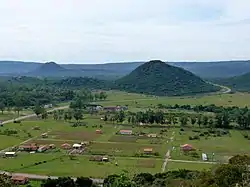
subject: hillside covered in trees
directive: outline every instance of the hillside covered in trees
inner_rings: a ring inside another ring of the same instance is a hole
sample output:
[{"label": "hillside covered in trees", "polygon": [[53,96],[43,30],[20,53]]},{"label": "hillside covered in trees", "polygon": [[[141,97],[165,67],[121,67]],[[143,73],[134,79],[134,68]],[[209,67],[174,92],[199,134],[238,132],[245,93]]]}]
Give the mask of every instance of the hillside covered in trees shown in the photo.
[{"label": "hillside covered in trees", "polygon": [[126,76],[116,81],[116,84],[119,89],[131,92],[141,93],[162,96],[166,95],[170,96],[175,95],[186,95],[200,93],[210,92],[217,91],[219,88],[207,83],[200,78],[190,72],[180,68],[169,65],[164,62],[158,60],[150,61],[140,66]]},{"label": "hillside covered in trees", "polygon": [[215,83],[216,81],[216,83],[230,87],[233,91],[237,91],[248,92],[250,91],[250,72],[245,74],[244,75],[232,77],[231,78],[221,79],[214,80]]}]

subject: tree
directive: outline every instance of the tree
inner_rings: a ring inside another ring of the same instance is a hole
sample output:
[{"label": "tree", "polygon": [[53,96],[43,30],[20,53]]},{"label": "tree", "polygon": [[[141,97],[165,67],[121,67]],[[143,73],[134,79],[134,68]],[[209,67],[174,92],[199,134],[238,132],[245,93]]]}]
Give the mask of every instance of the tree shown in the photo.
[{"label": "tree", "polygon": [[207,127],[208,123],[208,119],[209,119],[207,115],[204,115],[202,119],[202,123],[204,127]]},{"label": "tree", "polygon": [[106,100],[107,98],[107,94],[104,92],[100,92],[99,98],[102,100]]},{"label": "tree", "polygon": [[200,115],[198,115],[197,122],[198,126],[201,127],[202,121],[202,116]]},{"label": "tree", "polygon": [[73,115],[76,121],[78,122],[83,119],[83,111],[80,109],[76,109],[75,111],[74,109],[74,114]]},{"label": "tree", "polygon": [[53,116],[54,120],[58,120],[59,119],[59,115],[57,111],[53,111]]},{"label": "tree", "polygon": [[188,119],[186,115],[181,115],[180,120],[181,126],[186,126],[188,122]]},{"label": "tree", "polygon": [[95,93],[94,95],[95,101],[99,100],[100,98],[100,94],[99,93]]},{"label": "tree", "polygon": [[125,119],[125,112],[122,110],[120,111],[117,113],[116,113],[115,117],[117,121],[118,122],[122,123]]},{"label": "tree", "polygon": [[136,184],[138,186],[151,186],[154,180],[154,176],[152,174],[148,173],[141,173],[136,175],[135,175],[133,179],[133,180]]},{"label": "tree", "polygon": [[92,187],[93,183],[93,182],[90,178],[84,177],[78,177],[75,182],[75,187]]},{"label": "tree", "polygon": [[44,110],[42,113],[41,117],[43,118],[41,119],[47,119],[48,118],[48,114],[47,111]]},{"label": "tree", "polygon": [[9,176],[2,174],[0,174],[0,187],[14,187],[14,185],[13,185],[11,180]]},{"label": "tree", "polygon": [[41,185],[41,187],[75,187],[75,183],[74,180],[69,177],[60,177],[57,179],[48,179],[44,181],[43,182]]},{"label": "tree", "polygon": [[36,115],[38,116],[44,112],[45,111],[44,107],[39,106],[41,105],[36,105],[33,110]]},{"label": "tree", "polygon": [[196,122],[196,117],[195,116],[191,116],[190,120],[191,118],[191,124],[194,126]]},{"label": "tree", "polygon": [[0,109],[2,113],[2,115],[4,111],[6,106],[5,105],[3,101],[0,101]]},{"label": "tree", "polygon": [[214,122],[213,118],[210,118],[208,122],[210,128],[214,127]]}]

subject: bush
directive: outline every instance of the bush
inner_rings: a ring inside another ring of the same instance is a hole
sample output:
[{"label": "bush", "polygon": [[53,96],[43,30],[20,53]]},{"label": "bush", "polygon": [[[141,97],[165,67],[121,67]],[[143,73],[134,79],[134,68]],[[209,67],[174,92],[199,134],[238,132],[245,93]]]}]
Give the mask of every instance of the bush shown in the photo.
[{"label": "bush", "polygon": [[182,129],[181,127],[180,131],[184,131],[183,127]]}]

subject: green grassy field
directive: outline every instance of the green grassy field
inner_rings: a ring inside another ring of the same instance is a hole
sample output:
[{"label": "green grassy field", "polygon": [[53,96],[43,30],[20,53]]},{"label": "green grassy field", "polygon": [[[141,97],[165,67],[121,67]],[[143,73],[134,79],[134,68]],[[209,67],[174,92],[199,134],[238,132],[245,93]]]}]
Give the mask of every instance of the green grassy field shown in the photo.
[{"label": "green grassy field", "polygon": [[220,106],[237,106],[241,107],[250,106],[250,94],[246,93],[223,94],[218,95],[198,96],[175,97],[162,97],[144,96],[144,95],[120,92],[112,92],[108,94],[108,99],[107,101],[99,102],[105,106],[114,105],[124,105],[126,104],[130,106],[128,107],[135,108],[147,108],[148,106],[160,104],[172,104],[170,105],[178,104],[185,105],[183,104],[197,105],[201,105],[214,104]]},{"label": "green grassy field", "polygon": [[[160,138],[142,138],[138,137],[122,136],[115,133],[122,129],[131,129],[134,133],[143,132],[147,134],[151,133],[155,133],[159,135],[162,128],[151,128],[126,126],[127,121],[122,124],[114,124],[101,120],[102,115],[94,115],[84,114],[84,120],[88,127],[83,126],[79,127],[72,127],[70,123],[62,120],[56,121],[50,118],[46,120],[34,119],[36,118],[24,120],[21,124],[9,123],[0,128],[1,132],[13,129],[17,130],[18,134],[8,136],[4,135],[0,135],[0,150],[19,144],[28,139],[32,139],[27,143],[36,143],[40,145],[49,144],[55,144],[60,152],[53,151],[46,153],[33,154],[25,153],[20,153],[15,159],[8,159],[0,158],[0,166],[2,170],[17,172],[22,172],[51,175],[60,175],[98,177],[102,178],[110,174],[120,173],[124,170],[128,170],[131,175],[137,172],[160,172],[166,152],[169,148],[176,147],[171,152],[171,159],[178,160],[188,160],[201,161],[201,153],[206,153],[210,155],[215,152],[215,160],[220,161],[224,161],[236,154],[250,154],[249,141],[243,138],[240,131],[230,130],[231,136],[213,137],[206,138],[202,137],[198,140],[189,140],[189,136],[193,136],[195,134],[191,129],[187,129],[179,135],[179,128],[167,128],[167,132],[161,135]],[[250,106],[250,94],[235,93],[235,94],[216,95],[191,97],[160,97],[144,96],[144,95],[110,91],[107,101],[98,102],[105,106],[128,105],[130,111],[140,111],[152,108],[158,104],[189,104],[193,105],[202,104],[213,104],[227,106]],[[78,156],[73,160],[66,156],[66,151],[60,149],[63,143],[75,144],[83,141],[92,141],[82,156]],[[170,161],[167,165],[167,169],[171,170],[176,169],[198,169],[196,170],[209,169],[214,164],[175,162]],[[179,147],[184,144],[191,144],[195,147],[199,157],[195,158],[189,155],[184,155]],[[92,154],[107,155],[111,158],[111,162],[108,163],[88,161]],[[147,158],[141,158],[135,157],[137,153],[142,153],[144,148],[152,148],[154,152],[158,152],[160,155],[152,155]],[[40,135],[48,131],[48,139],[43,139]],[[96,134],[96,129],[101,129],[104,134]],[[1,117],[0,113],[0,119],[5,119],[13,117],[11,116]],[[47,162],[37,165],[34,163],[46,161]],[[171,137],[174,137],[173,141],[169,141]],[[116,161],[119,166],[114,166]],[[35,131],[34,127],[40,127]],[[52,161],[48,161],[54,158]]]},{"label": "green grassy field", "polygon": [[[80,156],[76,157],[72,160],[67,156],[63,154],[59,153],[51,154],[41,154],[21,154],[15,159],[8,159],[0,158],[0,165],[1,169],[13,172],[22,172],[38,174],[56,176],[85,176],[89,177],[102,178],[111,174],[120,173],[124,170],[128,171],[132,175],[139,172],[150,172],[155,173],[160,172],[162,161],[163,160],[159,160],[147,158],[138,159],[118,157],[111,158],[111,161],[107,163],[101,163],[97,162],[89,161],[89,156]],[[46,163],[42,163],[38,165],[34,163],[46,161]],[[116,162],[119,166],[114,166]]]}]

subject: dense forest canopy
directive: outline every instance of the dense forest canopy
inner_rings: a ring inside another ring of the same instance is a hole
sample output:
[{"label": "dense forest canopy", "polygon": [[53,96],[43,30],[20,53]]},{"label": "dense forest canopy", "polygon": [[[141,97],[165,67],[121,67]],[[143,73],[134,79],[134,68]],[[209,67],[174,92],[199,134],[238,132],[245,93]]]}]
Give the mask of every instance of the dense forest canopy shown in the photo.
[{"label": "dense forest canopy", "polygon": [[157,60],[151,61],[140,66],[133,71],[128,75],[116,81],[117,86],[121,89],[131,92],[142,93],[154,95],[185,95],[199,93],[218,91],[218,88],[212,85],[207,83],[200,78],[196,76],[190,72],[180,68],[169,65],[164,62]]}]

